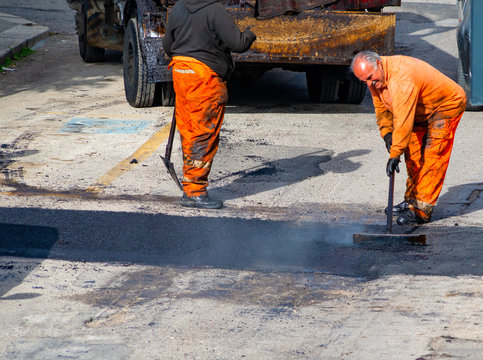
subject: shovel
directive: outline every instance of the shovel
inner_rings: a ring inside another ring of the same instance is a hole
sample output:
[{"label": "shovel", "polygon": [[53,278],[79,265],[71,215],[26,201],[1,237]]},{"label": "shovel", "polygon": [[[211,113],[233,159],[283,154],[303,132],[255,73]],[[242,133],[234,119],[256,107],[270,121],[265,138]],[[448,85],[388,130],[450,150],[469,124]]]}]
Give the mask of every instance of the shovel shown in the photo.
[{"label": "shovel", "polygon": [[182,192],[183,189],[175,171],[174,166],[170,159],[172,150],[173,144],[174,135],[176,130],[176,118],[175,113],[176,109],[173,109],[173,113],[170,131],[166,148],[165,153],[165,157],[160,156],[164,163],[169,173]]},{"label": "shovel", "polygon": [[361,243],[370,241],[374,242],[375,241],[408,242],[414,244],[422,245],[426,245],[426,235],[422,234],[394,234],[392,230],[393,202],[394,194],[395,171],[389,176],[389,185],[388,206],[386,227],[386,231],[384,234],[372,233],[367,233],[353,234],[353,243]]}]

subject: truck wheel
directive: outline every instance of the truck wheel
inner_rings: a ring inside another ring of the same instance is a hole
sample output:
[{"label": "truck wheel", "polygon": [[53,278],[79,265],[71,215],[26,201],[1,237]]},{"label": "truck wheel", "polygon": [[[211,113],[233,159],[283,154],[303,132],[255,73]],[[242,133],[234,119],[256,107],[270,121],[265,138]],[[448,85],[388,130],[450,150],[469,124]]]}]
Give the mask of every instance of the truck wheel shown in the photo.
[{"label": "truck wheel", "polygon": [[81,13],[77,12],[76,17],[77,15],[78,26],[77,30],[78,34],[78,38],[80,54],[83,60],[88,63],[95,62],[99,62],[103,61],[104,57],[105,49],[101,48],[95,47],[88,45],[88,34],[90,29],[89,24],[87,17],[86,3],[84,2],[80,12]]},{"label": "truck wheel", "polygon": [[311,100],[317,103],[334,103],[337,99],[339,84],[339,80],[325,79],[323,78],[322,73],[320,69],[310,69],[306,71],[306,77],[308,93]]},{"label": "truck wheel", "polygon": [[153,105],[156,85],[157,84],[148,82],[147,70],[147,66],[143,60],[139,42],[137,20],[133,18],[129,22],[125,32],[123,52],[123,69],[125,93],[128,103],[134,107],[149,107]]},{"label": "truck wheel", "polygon": [[175,93],[172,80],[169,82],[164,82],[156,83],[156,85],[155,98],[157,103],[162,106],[174,106],[175,102]]},{"label": "truck wheel", "polygon": [[339,86],[339,94],[338,92],[339,99],[342,103],[359,104],[361,103],[365,95],[366,89],[367,88],[366,84],[360,81],[356,80],[341,80]]}]

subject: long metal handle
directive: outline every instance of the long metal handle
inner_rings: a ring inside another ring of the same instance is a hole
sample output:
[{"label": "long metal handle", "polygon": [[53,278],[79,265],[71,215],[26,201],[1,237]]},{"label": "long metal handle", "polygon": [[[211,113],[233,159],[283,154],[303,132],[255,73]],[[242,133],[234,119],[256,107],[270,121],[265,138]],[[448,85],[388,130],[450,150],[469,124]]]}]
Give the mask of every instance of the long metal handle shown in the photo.
[{"label": "long metal handle", "polygon": [[389,178],[389,186],[388,203],[387,220],[386,229],[386,233],[390,234],[394,233],[392,231],[392,227],[393,205],[394,191],[395,175],[395,171],[393,171]]},{"label": "long metal handle", "polygon": [[176,129],[176,118],[175,113],[176,109],[173,109],[173,113],[170,131],[169,135],[168,140],[165,151],[165,157],[168,161],[169,162],[170,160],[172,149],[173,142],[174,136]]},{"label": "long metal handle", "polygon": [[165,157],[160,156],[162,159],[169,173],[179,188],[179,189],[183,191],[183,188],[178,178],[173,164],[170,159],[174,140],[174,136],[176,129],[176,119],[175,115],[176,109],[173,109],[173,114],[170,131],[165,151]]}]

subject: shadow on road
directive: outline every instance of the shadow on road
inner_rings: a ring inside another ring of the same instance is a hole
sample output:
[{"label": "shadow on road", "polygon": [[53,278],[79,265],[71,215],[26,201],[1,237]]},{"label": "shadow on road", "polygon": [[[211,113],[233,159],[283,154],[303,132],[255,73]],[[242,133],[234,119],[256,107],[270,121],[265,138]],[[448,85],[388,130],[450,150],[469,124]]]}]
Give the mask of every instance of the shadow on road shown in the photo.
[{"label": "shadow on road", "polygon": [[[456,27],[458,14],[456,2],[453,4],[441,4],[420,2],[408,3],[403,2],[402,7],[390,8],[396,12],[396,34],[395,55],[406,55],[418,58],[427,62],[449,77],[456,81],[457,79],[457,58],[451,55],[447,52],[429,42],[428,38],[436,36],[443,38],[447,32],[454,30]],[[456,46],[456,36],[448,38],[449,41],[454,41],[453,46],[450,45],[446,47],[452,49]]]},{"label": "shadow on road", "polygon": [[229,97],[226,112],[229,114],[238,114],[283,113],[311,114],[324,113],[344,114],[361,113],[372,113],[374,112],[371,98],[368,91],[361,105],[337,103],[314,103],[308,96],[305,73],[301,72],[286,71],[278,69],[274,69],[263,75],[261,79],[253,83],[248,83],[230,82],[228,87]]},{"label": "shadow on road", "polygon": [[[219,193],[222,198],[226,200],[244,197],[279,188],[289,186],[296,183],[331,172],[336,173],[349,173],[357,170],[362,165],[353,159],[367,154],[371,151],[367,149],[354,150],[334,155],[333,151],[322,149],[311,152],[280,159],[268,161],[263,157],[264,152],[260,147],[256,150],[259,155],[246,155],[247,161],[255,162],[254,166],[216,178],[213,184],[213,193]],[[225,185],[216,187],[218,183],[222,182],[226,177],[232,179]],[[282,154],[284,150],[281,146],[279,149],[273,149],[272,154]],[[298,149],[291,149],[294,152]]]},{"label": "shadow on road", "polygon": [[433,216],[434,219],[445,219],[481,210],[483,203],[475,201],[481,196],[483,190],[483,182],[465,184],[449,187],[448,189],[438,200]]},{"label": "shadow on road", "polygon": [[[0,208],[0,255],[58,259],[74,261],[130,263],[160,266],[200,267],[265,271],[318,272],[360,279],[370,279],[393,274],[420,274],[454,276],[465,274],[481,275],[481,228],[456,227],[446,228],[423,228],[419,230],[427,234],[429,246],[398,244],[377,246],[353,245],[352,234],[360,232],[383,232],[383,227],[321,223],[280,221],[221,217],[217,218],[200,216],[193,212],[194,217],[117,212],[93,211],[51,210],[29,208]],[[17,285],[8,280],[8,269],[2,268],[3,280],[0,284],[0,295]]]}]

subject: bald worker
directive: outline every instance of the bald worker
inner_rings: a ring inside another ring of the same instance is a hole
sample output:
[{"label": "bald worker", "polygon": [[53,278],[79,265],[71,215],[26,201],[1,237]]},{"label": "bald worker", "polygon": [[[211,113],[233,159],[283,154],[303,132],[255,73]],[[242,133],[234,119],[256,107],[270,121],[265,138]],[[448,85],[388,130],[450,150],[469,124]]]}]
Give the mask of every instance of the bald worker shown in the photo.
[{"label": "bald worker", "polygon": [[394,207],[394,213],[398,215],[397,223],[401,225],[429,223],[435,205],[441,191],[451,155],[455,132],[466,106],[466,98],[464,90],[455,82],[422,60],[406,56],[379,56],[376,52],[362,51],[353,58],[351,69],[357,78],[366,83],[372,95],[378,127],[390,156],[385,169],[388,176],[399,169],[400,156],[404,154],[407,172],[406,190],[403,202]]}]

